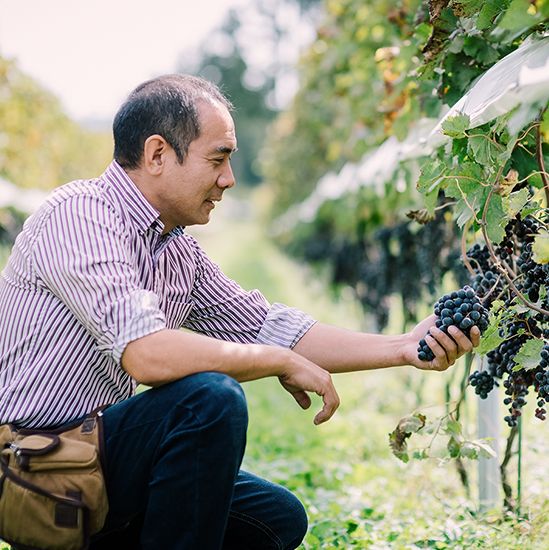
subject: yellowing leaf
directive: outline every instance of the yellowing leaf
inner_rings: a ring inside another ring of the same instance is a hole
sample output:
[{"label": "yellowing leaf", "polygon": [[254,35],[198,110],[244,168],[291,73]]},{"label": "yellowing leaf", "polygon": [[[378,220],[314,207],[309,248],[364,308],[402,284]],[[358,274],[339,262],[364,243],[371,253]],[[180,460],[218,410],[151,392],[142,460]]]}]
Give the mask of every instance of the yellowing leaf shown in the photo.
[{"label": "yellowing leaf", "polygon": [[532,243],[533,258],[536,263],[543,264],[547,264],[549,261],[549,234],[543,233],[536,236],[533,245]]}]

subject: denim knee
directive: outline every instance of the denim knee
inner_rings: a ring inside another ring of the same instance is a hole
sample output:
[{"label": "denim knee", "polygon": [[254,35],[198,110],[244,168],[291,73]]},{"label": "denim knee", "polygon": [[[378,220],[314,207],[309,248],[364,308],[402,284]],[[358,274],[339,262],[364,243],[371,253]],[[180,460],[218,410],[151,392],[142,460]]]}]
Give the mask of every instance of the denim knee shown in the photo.
[{"label": "denim knee", "polygon": [[284,550],[293,550],[299,546],[305,537],[308,529],[308,519],[306,511],[302,503],[296,496],[292,494],[293,499],[286,499],[285,505],[285,509],[287,516],[289,519],[286,535]]},{"label": "denim knee", "polygon": [[158,389],[165,389],[172,394],[171,398],[175,398],[175,404],[191,410],[203,427],[215,424],[225,425],[226,429],[247,429],[248,419],[248,413],[246,400],[244,392],[239,383],[230,376],[215,372],[206,372],[193,374]]}]

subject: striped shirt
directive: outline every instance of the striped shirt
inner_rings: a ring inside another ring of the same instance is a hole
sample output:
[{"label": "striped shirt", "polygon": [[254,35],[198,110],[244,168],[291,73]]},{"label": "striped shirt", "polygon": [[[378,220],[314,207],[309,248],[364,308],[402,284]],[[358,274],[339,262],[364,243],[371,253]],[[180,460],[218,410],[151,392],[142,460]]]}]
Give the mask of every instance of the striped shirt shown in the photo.
[{"label": "striped shirt", "polygon": [[192,238],[179,227],[164,235],[159,215],[117,163],[113,162],[99,179],[73,182],[56,189],[39,209],[26,222],[0,280],[0,423],[12,422],[22,427],[56,426],[87,413],[102,404],[119,402],[134,394],[136,383],[121,367],[121,355],[129,342],[165,328],[174,329],[183,327],[214,338],[243,343],[259,343],[292,348],[314,322],[308,314],[281,304],[270,305],[257,290],[248,292],[223,274]]}]

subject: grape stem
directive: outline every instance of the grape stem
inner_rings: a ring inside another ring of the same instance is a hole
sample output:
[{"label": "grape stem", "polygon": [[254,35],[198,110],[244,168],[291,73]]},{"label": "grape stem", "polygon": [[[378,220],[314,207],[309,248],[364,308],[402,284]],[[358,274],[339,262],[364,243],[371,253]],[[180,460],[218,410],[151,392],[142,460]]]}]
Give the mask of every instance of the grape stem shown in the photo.
[{"label": "grape stem", "polygon": [[466,248],[466,238],[471,220],[470,218],[466,223],[466,225],[462,233],[461,244],[462,257],[464,264],[470,273],[472,277],[477,276],[471,264],[467,255]]}]

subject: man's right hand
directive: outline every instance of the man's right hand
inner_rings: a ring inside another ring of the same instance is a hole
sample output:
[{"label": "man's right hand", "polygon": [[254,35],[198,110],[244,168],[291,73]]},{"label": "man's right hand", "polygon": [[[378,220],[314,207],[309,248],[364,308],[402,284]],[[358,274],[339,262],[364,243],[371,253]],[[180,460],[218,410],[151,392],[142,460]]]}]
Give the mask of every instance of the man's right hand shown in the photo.
[{"label": "man's right hand", "polygon": [[292,352],[296,363],[288,366],[288,372],[279,376],[280,383],[294,398],[299,405],[304,409],[308,409],[311,404],[311,399],[308,392],[313,392],[322,397],[324,405],[321,411],[315,416],[314,423],[318,425],[329,420],[338,408],[340,402],[339,397],[332,381],[330,373],[299,355]]}]

